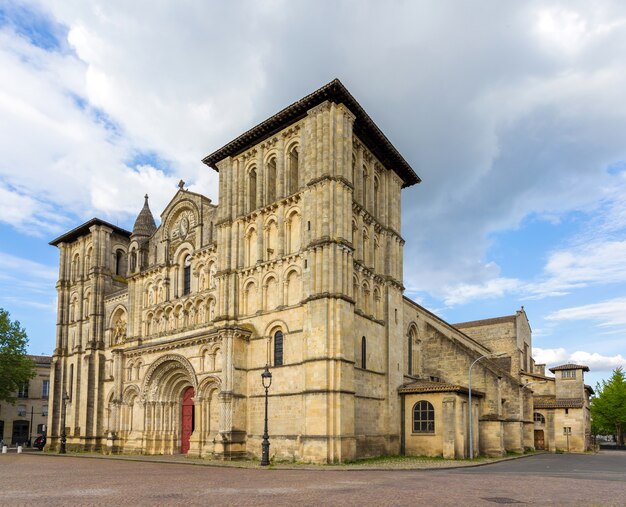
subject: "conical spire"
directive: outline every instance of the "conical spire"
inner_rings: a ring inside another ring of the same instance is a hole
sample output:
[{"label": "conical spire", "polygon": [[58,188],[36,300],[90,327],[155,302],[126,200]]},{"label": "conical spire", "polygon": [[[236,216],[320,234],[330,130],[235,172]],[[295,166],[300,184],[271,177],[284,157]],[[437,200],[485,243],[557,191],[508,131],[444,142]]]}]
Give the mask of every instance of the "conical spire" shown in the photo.
[{"label": "conical spire", "polygon": [[146,237],[150,237],[156,230],[156,226],[155,221],[148,204],[148,193],[145,196],[145,201],[143,207],[138,215],[133,227],[132,236],[135,237],[139,236]]}]

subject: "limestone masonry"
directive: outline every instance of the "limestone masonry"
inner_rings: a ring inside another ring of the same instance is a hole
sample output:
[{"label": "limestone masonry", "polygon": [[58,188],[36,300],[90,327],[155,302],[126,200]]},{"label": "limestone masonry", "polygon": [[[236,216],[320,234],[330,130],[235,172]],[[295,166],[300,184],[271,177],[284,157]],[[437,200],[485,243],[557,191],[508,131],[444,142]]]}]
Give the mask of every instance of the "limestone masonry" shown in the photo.
[{"label": "limestone masonry", "polygon": [[[63,393],[68,393],[66,423],[68,448],[130,453],[165,454],[179,453],[228,459],[260,455],[264,404],[261,373],[268,363],[273,376],[268,405],[272,458],[326,463],[387,454],[469,456],[469,417],[472,421],[474,450],[492,455],[532,448],[583,450],[589,445],[588,392],[583,380],[584,366],[565,364],[554,379],[536,367],[531,356],[531,331],[523,309],[511,316],[453,326],[403,296],[403,239],[400,234],[400,189],[420,182],[418,176],[339,81],[335,80],[243,134],[202,161],[219,173],[219,206],[203,195],[186,190],[183,181],[156,224],[146,199],[131,232],[95,218],[51,242],[60,251],[57,334],[51,372],[50,442],[53,449],[59,445]],[[468,407],[468,368],[477,358],[501,353],[502,357],[481,359],[472,369],[472,412]]]}]

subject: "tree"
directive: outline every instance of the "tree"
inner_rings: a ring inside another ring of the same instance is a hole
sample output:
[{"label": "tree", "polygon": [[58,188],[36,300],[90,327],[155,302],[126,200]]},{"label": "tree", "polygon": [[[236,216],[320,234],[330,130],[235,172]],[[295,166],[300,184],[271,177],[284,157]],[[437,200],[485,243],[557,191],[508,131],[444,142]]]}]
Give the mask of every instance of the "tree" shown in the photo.
[{"label": "tree", "polygon": [[0,307],[0,401],[15,402],[17,391],[32,378],[35,376],[35,363],[26,355],[26,347],[28,340],[25,330],[21,328],[19,321],[11,321],[8,312]]},{"label": "tree", "polygon": [[609,380],[604,380],[598,383],[596,387],[596,395],[593,399],[591,405],[591,413],[593,425],[599,432],[614,435],[619,446],[624,444],[624,439],[626,432],[626,375],[621,367],[617,367],[613,372]]}]

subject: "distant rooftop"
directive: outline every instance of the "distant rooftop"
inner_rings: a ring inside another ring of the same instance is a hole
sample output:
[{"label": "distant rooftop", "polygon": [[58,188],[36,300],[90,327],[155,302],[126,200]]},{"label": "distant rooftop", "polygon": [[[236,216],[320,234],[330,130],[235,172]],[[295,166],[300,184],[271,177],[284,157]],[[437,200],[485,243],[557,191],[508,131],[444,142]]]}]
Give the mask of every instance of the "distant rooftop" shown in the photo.
[{"label": "distant rooftop", "polygon": [[561,365],[548,369],[552,372],[564,370],[571,370],[580,369],[586,372],[590,371],[589,367],[572,363],[568,363],[566,364]]},{"label": "distant rooftop", "polygon": [[35,363],[40,364],[51,364],[52,357],[51,356],[39,355],[28,355],[28,357],[32,359]]}]

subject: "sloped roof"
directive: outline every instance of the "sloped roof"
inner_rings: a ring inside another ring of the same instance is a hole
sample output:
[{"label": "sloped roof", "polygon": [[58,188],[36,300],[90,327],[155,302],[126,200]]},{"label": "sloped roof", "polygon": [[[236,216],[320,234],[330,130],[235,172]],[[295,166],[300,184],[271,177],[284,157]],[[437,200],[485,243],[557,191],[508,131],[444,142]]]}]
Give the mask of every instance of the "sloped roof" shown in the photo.
[{"label": "sloped roof", "polygon": [[35,363],[40,364],[51,364],[52,357],[51,356],[39,355],[28,355],[28,357],[32,359]]},{"label": "sloped roof", "polygon": [[555,371],[568,370],[580,369],[586,372],[590,371],[589,367],[572,363],[567,363],[567,364],[556,366],[548,370],[554,373]]},{"label": "sloped roof", "polygon": [[[408,393],[424,393],[447,392],[455,392],[468,393],[468,388],[460,385],[449,383],[423,380],[419,380],[402,386],[398,389],[399,393],[407,394]],[[472,389],[472,395],[480,397],[484,396],[484,392]]]},{"label": "sloped roof", "polygon": [[300,120],[306,116],[308,110],[328,100],[346,105],[355,116],[354,125],[354,132],[359,138],[372,152],[386,168],[393,170],[401,177],[404,183],[402,187],[407,187],[420,182],[420,179],[408,163],[391,143],[339,79],[335,79],[329,83],[280,111],[271,117],[241,135],[232,141],[203,159],[204,163],[217,171],[217,163],[230,156],[235,156],[275,134],[295,122]]},{"label": "sloped roof", "polygon": [[102,225],[110,228],[115,232],[123,236],[130,237],[131,232],[105,221],[97,218],[92,218],[92,219],[67,232],[48,243],[53,246],[56,246],[61,243],[68,243],[74,241],[80,237],[90,234],[90,228],[95,225]]},{"label": "sloped roof", "polygon": [[508,316],[505,316],[485,319],[458,323],[452,325],[457,328],[470,327],[475,327],[502,323],[511,322],[515,322],[516,315],[512,315]]},{"label": "sloped roof", "polygon": [[584,405],[584,400],[581,398],[565,398],[557,399],[552,396],[536,396],[533,401],[533,405],[535,409],[562,408],[582,408]]}]

